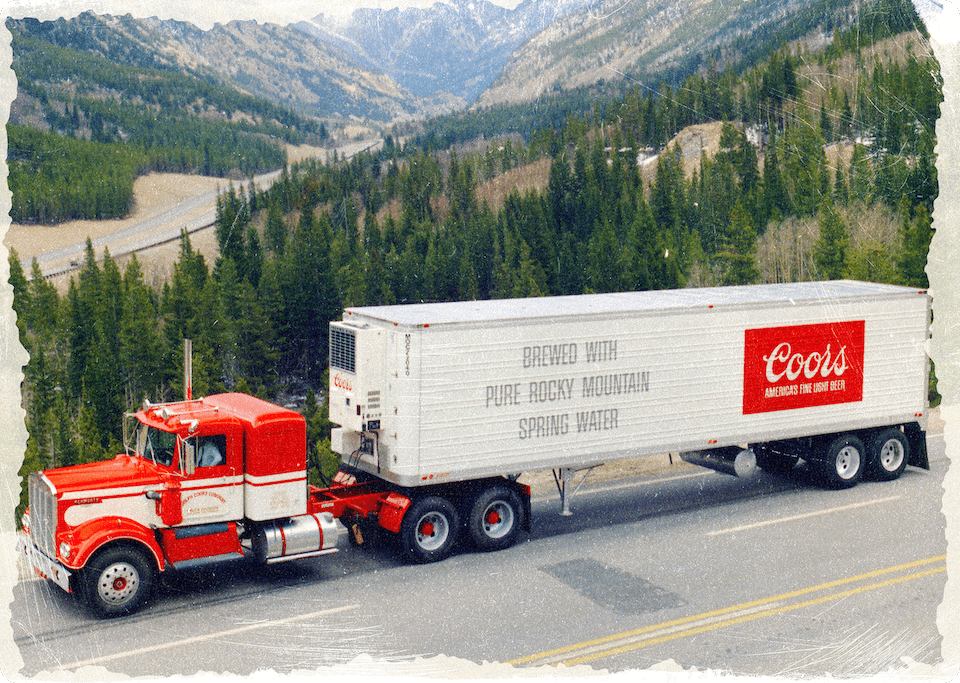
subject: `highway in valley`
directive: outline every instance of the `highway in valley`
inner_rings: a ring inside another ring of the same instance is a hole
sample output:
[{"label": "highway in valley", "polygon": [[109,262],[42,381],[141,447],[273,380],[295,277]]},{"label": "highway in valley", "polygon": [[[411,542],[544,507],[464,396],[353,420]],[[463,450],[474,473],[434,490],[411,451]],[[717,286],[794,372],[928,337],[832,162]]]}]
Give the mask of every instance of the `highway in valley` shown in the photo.
[{"label": "highway in valley", "polygon": [[[97,253],[101,254],[106,247],[114,258],[136,252],[179,239],[183,231],[193,233],[213,226],[216,218],[216,207],[219,190],[212,190],[187,199],[155,215],[111,233],[92,238],[91,243]],[[86,239],[35,255],[43,276],[50,278],[77,270],[84,259]],[[363,151],[378,146],[379,141],[361,140],[339,145],[335,150],[341,158],[349,158]],[[280,176],[282,172],[278,170],[257,176],[251,180],[261,190],[267,190]],[[247,191],[250,180],[233,183],[237,190]],[[224,190],[231,182],[224,179]],[[30,264],[26,263],[24,267],[29,272]]]},{"label": "highway in valley", "polygon": [[87,671],[86,676],[103,677],[106,671],[143,677],[220,671],[244,675],[265,669],[285,673],[326,669],[354,673],[477,675],[484,661],[504,678],[530,667],[567,666],[581,672],[666,668],[757,675],[859,677],[939,663],[941,638],[935,622],[947,579],[941,485],[948,465],[942,433],[928,433],[931,471],[911,468],[890,484],[867,481],[842,492],[816,486],[802,464],[783,478],[763,473],[747,481],[678,462],[624,479],[587,480],[572,502],[572,516],[562,516],[556,494],[540,484],[534,490],[532,532],[513,548],[485,555],[463,549],[436,565],[405,564],[384,535],[370,534],[363,548],[344,547],[335,555],[263,567],[244,560],[165,576],[157,596],[140,614],[98,621],[54,585],[24,575],[14,591],[12,624],[26,674]]}]

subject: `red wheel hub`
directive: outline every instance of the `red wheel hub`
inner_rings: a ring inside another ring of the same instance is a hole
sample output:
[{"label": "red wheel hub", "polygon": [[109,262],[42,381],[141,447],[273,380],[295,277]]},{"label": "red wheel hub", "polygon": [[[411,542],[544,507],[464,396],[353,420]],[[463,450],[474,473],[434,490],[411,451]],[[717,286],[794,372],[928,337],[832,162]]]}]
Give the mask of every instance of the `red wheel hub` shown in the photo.
[{"label": "red wheel hub", "polygon": [[432,522],[425,522],[421,527],[421,534],[425,536],[430,536],[434,534],[434,526]]},{"label": "red wheel hub", "polygon": [[498,524],[502,520],[499,514],[496,510],[492,510],[487,517],[487,522],[492,525]]},{"label": "red wheel hub", "polygon": [[123,591],[127,584],[126,578],[122,577],[116,577],[113,582],[113,589],[117,591]]}]

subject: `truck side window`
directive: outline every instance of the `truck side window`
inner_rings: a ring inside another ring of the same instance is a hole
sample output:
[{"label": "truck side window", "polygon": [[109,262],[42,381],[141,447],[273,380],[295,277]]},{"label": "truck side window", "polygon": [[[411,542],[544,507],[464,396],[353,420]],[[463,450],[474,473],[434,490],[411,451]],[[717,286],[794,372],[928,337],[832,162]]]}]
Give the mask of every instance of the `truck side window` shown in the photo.
[{"label": "truck side window", "polygon": [[209,467],[225,464],[226,444],[226,439],[224,435],[212,435],[214,436],[199,437],[197,440],[197,451],[198,455],[197,464],[198,467]]}]

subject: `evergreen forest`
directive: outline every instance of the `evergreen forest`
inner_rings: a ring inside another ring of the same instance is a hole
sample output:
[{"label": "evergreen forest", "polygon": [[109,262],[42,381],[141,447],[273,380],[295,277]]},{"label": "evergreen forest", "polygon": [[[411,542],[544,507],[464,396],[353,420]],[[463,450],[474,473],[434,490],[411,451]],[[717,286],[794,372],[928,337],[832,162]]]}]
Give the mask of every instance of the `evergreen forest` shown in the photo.
[{"label": "evergreen forest", "polygon": [[[219,198],[216,225],[218,255],[205,257],[183,235],[172,277],[159,288],[149,287],[136,256],[121,266],[108,253],[96,254],[90,244],[79,272],[63,293],[11,254],[10,267],[21,339],[31,358],[25,369],[24,404],[30,436],[22,473],[45,467],[95,461],[121,451],[121,415],[148,398],[154,402],[182,396],[182,339],[193,339],[194,395],[236,390],[279,401],[305,395],[312,481],[325,481],[335,470],[324,403],[328,323],[349,306],[555,295],[852,277],[926,288],[925,262],[931,236],[931,213],[937,190],[933,135],[942,97],[939,71],[911,3],[902,0],[897,22],[851,23],[815,49],[802,42],[786,43],[741,72],[715,64],[703,66],[676,84],[629,87],[619,100],[568,114],[559,124],[439,149],[435,143],[390,134],[381,150],[327,163],[305,162],[291,167],[269,190],[227,188]],[[689,155],[681,140],[713,129],[719,137],[715,153]],[[511,181],[500,194],[489,190],[498,179]]]}]

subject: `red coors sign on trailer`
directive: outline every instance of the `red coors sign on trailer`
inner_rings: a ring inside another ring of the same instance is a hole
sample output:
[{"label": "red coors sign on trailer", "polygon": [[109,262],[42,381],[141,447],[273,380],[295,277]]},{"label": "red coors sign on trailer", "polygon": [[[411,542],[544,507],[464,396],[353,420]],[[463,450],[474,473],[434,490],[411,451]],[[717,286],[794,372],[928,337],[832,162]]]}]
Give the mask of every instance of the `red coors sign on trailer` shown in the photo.
[{"label": "red coors sign on trailer", "polygon": [[863,388],[864,336],[865,321],[861,320],[842,322],[745,330],[745,342],[743,412],[747,414],[862,401]]}]

